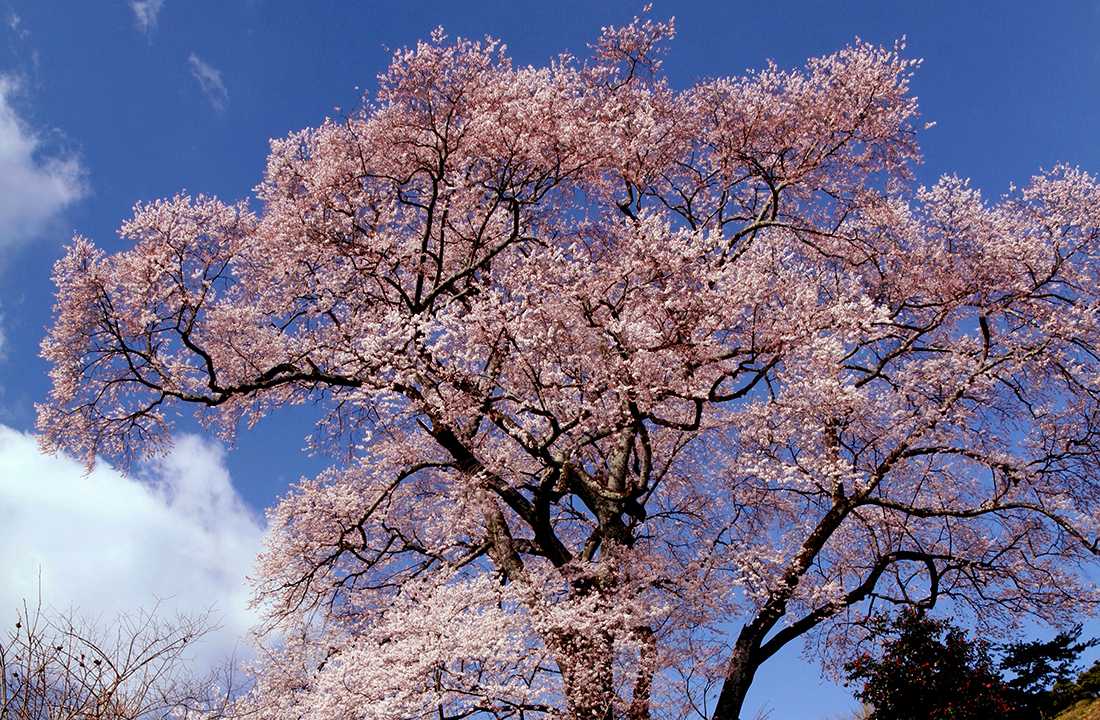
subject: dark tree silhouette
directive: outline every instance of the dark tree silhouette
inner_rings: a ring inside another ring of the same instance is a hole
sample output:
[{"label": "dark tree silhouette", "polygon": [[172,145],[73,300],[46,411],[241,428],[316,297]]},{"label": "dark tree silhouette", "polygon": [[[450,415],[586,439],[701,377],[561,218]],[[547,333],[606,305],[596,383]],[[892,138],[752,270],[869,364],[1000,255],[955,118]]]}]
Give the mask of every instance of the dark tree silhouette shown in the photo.
[{"label": "dark tree silhouette", "polygon": [[893,619],[879,618],[873,622],[875,634],[885,639],[880,655],[865,654],[845,666],[850,681],[863,683],[863,688],[854,695],[874,708],[867,720],[986,720],[1011,714],[1016,710],[1009,700],[1007,689],[990,658],[990,646],[986,641],[969,639],[964,632],[947,621],[931,619],[920,609],[905,608]]},{"label": "dark tree silhouette", "polygon": [[[1077,625],[1071,629],[1060,633],[1052,640],[1010,644],[1005,647],[1001,667],[1015,676],[1006,683],[1011,701],[1018,709],[1020,719],[1051,717],[1080,699],[1089,696],[1072,679],[1079,669],[1076,664],[1083,651],[1100,643],[1097,639],[1080,641],[1083,626]],[[1100,664],[1094,668],[1100,681]],[[1081,675],[1088,683],[1087,672]]]}]

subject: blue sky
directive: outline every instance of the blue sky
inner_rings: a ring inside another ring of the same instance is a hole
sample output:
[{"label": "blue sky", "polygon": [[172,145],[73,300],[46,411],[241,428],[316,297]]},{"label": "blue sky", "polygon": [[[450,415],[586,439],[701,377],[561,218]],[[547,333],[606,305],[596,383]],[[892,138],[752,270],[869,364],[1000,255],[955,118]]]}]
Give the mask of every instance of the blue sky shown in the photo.
[{"label": "blue sky", "polygon": [[[517,63],[542,65],[566,49],[581,57],[604,25],[629,23],[643,2],[502,2],[195,0],[0,0],[0,425],[0,544],[23,548],[0,565],[0,621],[10,598],[32,586],[36,566],[41,568],[44,595],[56,605],[85,601],[102,612],[155,595],[176,597],[182,605],[215,595],[230,618],[228,631],[245,627],[241,585],[262,528],[261,514],[298,476],[315,474],[325,462],[298,452],[311,421],[309,410],[296,410],[242,434],[236,449],[228,451],[197,438],[184,438],[173,460],[141,469],[144,486],[102,468],[100,502],[68,489],[81,475],[74,465],[32,457],[33,405],[49,391],[37,345],[50,321],[50,267],[75,231],[111,250],[121,249],[116,230],[135,204],[187,190],[231,200],[248,197],[262,176],[269,141],[339,114],[373,89],[393,50],[415,43],[441,24],[450,36],[501,38]],[[787,68],[860,39],[889,46],[905,35],[908,55],[925,59],[912,84],[924,121],[937,123],[919,136],[926,160],[917,177],[927,184],[943,173],[957,173],[993,198],[1060,161],[1100,173],[1100,2],[826,2],[822,0],[743,2],[654,0],[652,17],[675,16],[677,32],[664,66],[673,85],[686,88],[695,78],[739,74],[772,60]],[[771,662],[746,706],[751,713],[766,704],[773,720],[841,714],[850,706],[843,690],[818,685],[818,672],[790,653]],[[202,559],[154,552],[142,541],[152,512],[167,535],[212,544]],[[87,530],[63,543],[46,525]],[[112,584],[88,569],[109,567],[118,573]]]}]

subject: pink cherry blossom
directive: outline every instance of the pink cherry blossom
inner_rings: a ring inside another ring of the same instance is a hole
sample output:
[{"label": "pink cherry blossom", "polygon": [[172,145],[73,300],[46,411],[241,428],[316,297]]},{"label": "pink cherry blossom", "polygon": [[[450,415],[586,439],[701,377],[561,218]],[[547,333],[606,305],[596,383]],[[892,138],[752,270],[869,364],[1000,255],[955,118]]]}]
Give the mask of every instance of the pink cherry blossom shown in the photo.
[{"label": "pink cherry blossom", "polygon": [[56,267],[56,321],[43,346],[55,387],[39,415],[44,447],[124,463],[167,444],[172,408],[192,404],[208,427],[224,436],[288,404],[314,401],[326,409],[310,445],[335,453],[332,469],[299,483],[270,513],[271,531],[254,576],[262,655],[245,709],[265,718],[459,718],[471,715],[641,720],[699,714],[735,719],[757,669],[781,647],[801,637],[830,657],[848,652],[870,607],[950,603],[988,626],[1035,618],[1055,623],[1096,610],[1100,597],[1086,574],[1100,543],[1100,191],[1093,176],[1061,165],[995,203],[957,177],[916,188],[916,103],[907,86],[915,64],[892,50],[859,43],[791,72],[776,68],[672,90],[657,62],[673,26],[640,20],[605,31],[587,62],[564,55],[548,68],[513,67],[499,43],[434,38],[396,54],[375,98],[349,117],[274,141],[256,212],[203,197],[140,204],[121,231],[134,247],[110,257],[79,237]]}]

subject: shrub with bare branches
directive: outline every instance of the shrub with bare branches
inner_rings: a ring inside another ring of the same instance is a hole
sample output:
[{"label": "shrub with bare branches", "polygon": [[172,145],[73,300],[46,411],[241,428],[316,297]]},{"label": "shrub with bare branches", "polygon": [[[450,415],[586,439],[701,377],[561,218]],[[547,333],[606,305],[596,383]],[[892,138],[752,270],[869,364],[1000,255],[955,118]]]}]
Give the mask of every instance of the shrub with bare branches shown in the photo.
[{"label": "shrub with bare branches", "polygon": [[195,645],[215,629],[208,612],[167,617],[158,613],[159,605],[147,610],[121,614],[107,626],[72,609],[61,612],[44,611],[40,604],[32,609],[25,604],[15,623],[0,638],[0,720],[148,720],[197,714],[210,718],[221,717],[235,687],[231,665],[209,675],[197,675],[191,667]]}]

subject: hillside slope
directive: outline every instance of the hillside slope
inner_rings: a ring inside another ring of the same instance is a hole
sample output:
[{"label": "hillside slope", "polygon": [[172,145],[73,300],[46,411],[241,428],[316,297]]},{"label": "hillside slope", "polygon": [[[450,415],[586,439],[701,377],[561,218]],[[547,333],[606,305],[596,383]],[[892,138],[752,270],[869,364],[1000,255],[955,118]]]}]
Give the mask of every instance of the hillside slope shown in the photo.
[{"label": "hillside slope", "polygon": [[1094,699],[1092,700],[1082,700],[1075,705],[1056,716],[1055,720],[1100,720],[1100,699]]}]

